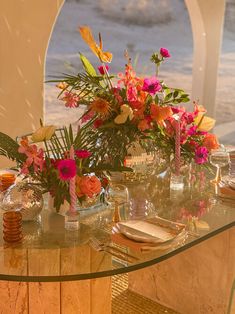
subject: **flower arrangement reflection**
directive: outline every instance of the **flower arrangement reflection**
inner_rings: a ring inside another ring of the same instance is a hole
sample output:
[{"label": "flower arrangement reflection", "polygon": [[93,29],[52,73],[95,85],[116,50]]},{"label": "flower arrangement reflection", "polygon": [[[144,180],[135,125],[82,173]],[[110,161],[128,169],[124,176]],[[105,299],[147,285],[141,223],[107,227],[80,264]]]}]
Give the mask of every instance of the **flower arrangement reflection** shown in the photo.
[{"label": "flower arrangement reflection", "polygon": [[113,165],[123,166],[128,147],[134,142],[146,139],[151,139],[156,147],[160,148],[170,154],[174,153],[175,145],[175,126],[176,116],[180,118],[181,142],[183,159],[194,159],[196,163],[202,164],[208,161],[208,151],[218,145],[216,137],[208,132],[213,126],[216,121],[205,116],[206,110],[201,106],[195,103],[193,112],[188,112],[181,104],[189,101],[188,95],[182,90],[169,87],[160,79],[158,74],[161,63],[171,56],[167,48],[162,48],[151,56],[151,60],[155,66],[155,74],[147,77],[140,77],[135,72],[128,54],[126,53],[127,62],[125,66],[125,71],[114,75],[110,73],[110,68],[107,64],[112,62],[112,53],[103,51],[102,37],[99,33],[99,43],[96,43],[89,27],[83,26],[79,30],[83,39],[98,58],[101,64],[97,66],[98,72],[88,59],[80,52],[80,58],[85,71],[76,75],[66,75],[55,81],[61,90],[59,97],[64,103],[66,107],[74,108],[80,106],[85,106],[85,112],[80,120],[82,127],[86,129],[86,139],[93,154],[93,163],[98,164],[106,158]]}]

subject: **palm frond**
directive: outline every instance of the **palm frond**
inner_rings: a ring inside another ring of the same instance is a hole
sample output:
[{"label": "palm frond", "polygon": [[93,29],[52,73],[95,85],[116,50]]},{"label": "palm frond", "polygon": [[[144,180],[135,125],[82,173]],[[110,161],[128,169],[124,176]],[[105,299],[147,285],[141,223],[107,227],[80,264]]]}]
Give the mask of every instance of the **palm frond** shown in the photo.
[{"label": "palm frond", "polygon": [[18,152],[19,144],[13,139],[9,136],[1,132],[0,133],[0,155],[4,156],[10,159],[19,163],[21,163],[25,161],[26,157],[25,155]]}]

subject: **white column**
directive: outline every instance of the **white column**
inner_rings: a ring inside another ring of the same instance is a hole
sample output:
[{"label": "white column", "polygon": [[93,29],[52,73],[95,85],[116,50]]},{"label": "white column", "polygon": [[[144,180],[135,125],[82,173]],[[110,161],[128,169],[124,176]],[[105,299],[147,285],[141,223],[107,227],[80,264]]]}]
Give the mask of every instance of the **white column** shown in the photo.
[{"label": "white column", "polygon": [[218,67],[223,29],[225,6],[225,0],[185,0],[186,5],[189,13],[192,27],[194,45],[194,49],[192,91],[192,100],[199,100],[200,104],[204,105],[207,109],[209,116],[214,116],[215,110],[215,106],[216,88]]},{"label": "white column", "polygon": [[[0,131],[8,134],[13,137],[32,131],[39,126],[39,119],[44,116],[43,99],[44,63],[49,39],[54,22],[64,0],[42,0],[38,1],[26,0],[1,0],[0,3]],[[0,158],[0,167],[9,164],[8,160]]]}]

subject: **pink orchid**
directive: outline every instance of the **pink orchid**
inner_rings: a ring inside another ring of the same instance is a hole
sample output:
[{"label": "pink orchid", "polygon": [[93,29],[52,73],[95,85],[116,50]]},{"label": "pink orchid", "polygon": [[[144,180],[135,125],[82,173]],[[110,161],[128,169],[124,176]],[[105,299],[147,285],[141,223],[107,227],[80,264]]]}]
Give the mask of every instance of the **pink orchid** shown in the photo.
[{"label": "pink orchid", "polygon": [[61,180],[66,181],[67,181],[75,177],[76,173],[76,165],[75,160],[71,159],[63,159],[65,160],[60,160],[58,163],[57,168],[59,172],[59,176]]},{"label": "pink orchid", "polygon": [[169,53],[168,49],[164,48],[160,48],[160,53],[163,58],[167,58],[171,57],[170,53]]},{"label": "pink orchid", "polygon": [[76,149],[75,154],[78,158],[83,159],[87,158],[91,156],[91,153],[89,151],[85,150],[77,150]]},{"label": "pink orchid", "polygon": [[18,150],[18,152],[19,152],[26,155],[27,157],[25,162],[22,167],[21,172],[25,174],[28,173],[28,169],[32,164],[35,172],[42,171],[44,163],[44,152],[42,148],[38,149],[37,145],[28,145],[28,141],[24,140],[21,143],[21,145]]},{"label": "pink orchid", "polygon": [[208,153],[209,153],[206,147],[197,147],[195,153],[195,162],[198,164],[202,164],[208,161]]},{"label": "pink orchid", "polygon": [[150,78],[146,78],[144,79],[144,83],[142,89],[142,91],[148,92],[149,94],[153,95],[157,93],[159,91],[161,91],[162,87],[159,81],[156,77],[152,77]]},{"label": "pink orchid", "polygon": [[79,96],[71,92],[65,92],[64,95],[65,96],[60,99],[64,101],[65,101],[65,107],[74,108],[78,107]]}]

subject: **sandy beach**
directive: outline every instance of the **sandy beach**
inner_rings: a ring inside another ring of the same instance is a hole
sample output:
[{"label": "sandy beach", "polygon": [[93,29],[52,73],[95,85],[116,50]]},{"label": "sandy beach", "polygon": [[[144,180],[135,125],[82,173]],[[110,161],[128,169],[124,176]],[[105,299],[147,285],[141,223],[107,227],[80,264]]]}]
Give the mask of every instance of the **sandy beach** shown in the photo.
[{"label": "sandy beach", "polygon": [[[172,56],[162,66],[160,70],[160,79],[164,79],[169,86],[180,88],[191,94],[192,74],[193,42],[190,22],[187,10],[183,0],[157,1],[161,4],[156,5],[156,0],[149,0],[146,6],[146,0],[138,1],[139,8],[132,0],[126,1],[119,0],[114,1],[109,5],[109,0],[100,0],[96,1],[86,0],[75,1],[70,0],[65,2],[57,19],[48,48],[46,66],[46,80],[66,72],[76,73],[82,70],[78,52],[82,52],[98,67],[99,62],[82,40],[77,30],[79,25],[87,24],[94,30],[94,34],[98,39],[98,32],[102,33],[105,50],[113,52],[113,60],[110,66],[111,73],[123,72],[125,61],[123,53],[127,48],[138,73],[144,76],[154,74],[154,68],[149,59],[151,55],[161,47],[168,48]],[[217,125],[228,122],[235,121],[234,101],[235,97],[235,38],[233,30],[225,27],[224,29],[216,95],[216,115]],[[82,108],[72,109],[65,108],[62,101],[57,99],[58,91],[54,84],[45,83],[45,117],[46,123],[62,125],[75,122],[81,114]]]}]

